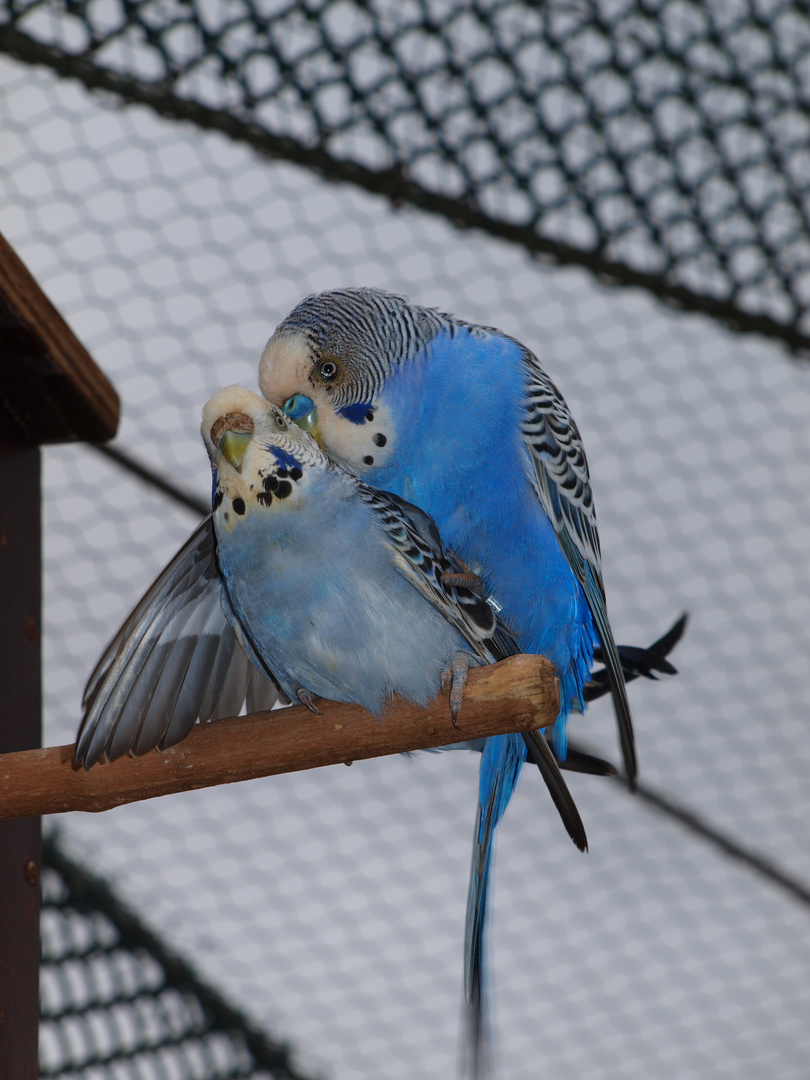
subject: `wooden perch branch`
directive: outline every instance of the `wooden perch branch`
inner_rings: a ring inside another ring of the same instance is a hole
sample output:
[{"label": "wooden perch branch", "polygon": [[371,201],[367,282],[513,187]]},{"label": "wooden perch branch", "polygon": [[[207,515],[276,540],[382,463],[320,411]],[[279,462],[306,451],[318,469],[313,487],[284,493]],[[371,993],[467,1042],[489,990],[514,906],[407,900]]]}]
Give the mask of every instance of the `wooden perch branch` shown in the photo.
[{"label": "wooden perch branch", "polygon": [[320,701],[321,717],[301,706],[197,726],[183,742],[166,751],[95,766],[85,772],[75,765],[72,745],[0,755],[0,820],[77,810],[95,812],[167,794],[299,770],[451,744],[460,741],[551,726],[560,708],[554,666],[543,657],[522,655],[470,672],[460,719],[460,732],[452,726],[446,694],[439,697],[430,707],[422,708],[399,701],[378,721],[359,706]]}]

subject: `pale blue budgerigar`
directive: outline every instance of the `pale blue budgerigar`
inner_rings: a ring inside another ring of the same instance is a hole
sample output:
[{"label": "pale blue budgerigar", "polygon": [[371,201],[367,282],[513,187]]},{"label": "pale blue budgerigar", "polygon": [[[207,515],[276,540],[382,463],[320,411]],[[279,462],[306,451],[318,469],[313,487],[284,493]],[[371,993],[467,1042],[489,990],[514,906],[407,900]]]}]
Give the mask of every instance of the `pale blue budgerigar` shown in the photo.
[{"label": "pale blue budgerigar", "polygon": [[[456,724],[468,667],[517,653],[517,646],[469,575],[446,555],[434,523],[418,508],[365,484],[326,456],[314,439],[263,398],[239,386],[219,391],[203,409],[202,435],[214,470],[213,511],[142,598],[97,665],[85,692],[85,716],[77,739],[76,758],[87,767],[99,760],[171,745],[185,736],[196,720],[237,712],[247,692],[249,709],[267,706],[279,698],[276,683],[287,696],[317,711],[315,696],[360,704],[379,716],[394,695],[426,706],[445,684],[450,684],[450,709]],[[583,826],[553,756],[543,740],[531,733],[526,739],[538,744],[548,785],[573,841],[583,850],[586,844]],[[221,643],[238,642],[259,676],[254,684]]]},{"label": "pale blue budgerigar", "polygon": [[[265,399],[237,386],[218,392],[204,408],[202,433],[213,467],[213,511],[150,588],[114,638],[87,684],[84,719],[77,739],[76,758],[88,768],[97,760],[174,744],[186,735],[198,717],[204,720],[237,712],[248,687],[248,708],[267,707],[277,698],[276,682],[290,699],[316,709],[315,696],[358,703],[379,715],[394,694],[426,706],[449,681],[451,710],[457,718],[468,665],[493,662],[517,651],[517,646],[467,570],[446,555],[434,523],[420,510],[398,497],[375,490],[328,458],[314,440]],[[472,962],[469,985],[475,1056],[488,1053],[487,988],[480,983],[486,907],[475,901],[468,930]],[[525,735],[570,837],[581,851],[588,846],[583,825],[550,747],[538,732]],[[488,851],[479,848],[479,889],[487,888]],[[509,786],[494,777],[492,806]],[[249,657],[257,678],[251,682],[238,655]]]},{"label": "pale blue budgerigar", "polygon": [[[543,654],[556,665],[562,706],[554,730],[554,748],[560,760],[566,758],[568,715],[584,706],[583,696],[597,647],[615,707],[626,774],[632,787],[637,771],[633,729],[621,664],[607,616],[598,532],[586,456],[576,424],[564,400],[535,355],[507,334],[409,303],[405,298],[372,289],[339,289],[305,298],[278,326],[261,357],[259,381],[263,394],[314,435],[330,456],[370,484],[414,503],[435,520],[445,545],[482,583],[523,652]],[[503,736],[488,740],[482,754],[476,839],[470,888],[465,985],[469,1001],[478,972],[483,927],[486,921],[491,841],[531,748],[521,737]]]}]

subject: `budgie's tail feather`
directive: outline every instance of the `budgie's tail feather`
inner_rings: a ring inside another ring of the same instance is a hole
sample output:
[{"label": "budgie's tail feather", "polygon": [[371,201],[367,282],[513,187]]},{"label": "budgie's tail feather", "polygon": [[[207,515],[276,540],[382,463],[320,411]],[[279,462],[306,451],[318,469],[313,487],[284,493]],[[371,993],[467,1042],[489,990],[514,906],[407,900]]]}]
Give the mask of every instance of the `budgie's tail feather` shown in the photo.
[{"label": "budgie's tail feather", "polygon": [[[662,637],[646,648],[618,645],[617,650],[621,663],[625,684],[639,677],[655,680],[662,676],[669,676],[677,674],[677,670],[666,658],[682,637],[689,617],[684,613]],[[596,700],[611,690],[606,670],[603,669],[593,673],[584,688],[583,696],[586,703]],[[604,662],[601,646],[594,649],[594,661]]]},{"label": "budgie's tail feather", "polygon": [[481,755],[478,810],[475,830],[466,918],[464,983],[468,1014],[465,1075],[476,1080],[487,1080],[494,1075],[494,1041],[492,1021],[488,949],[491,878],[495,831],[517,785],[522,766],[529,752],[538,765],[570,835],[581,851],[587,848],[584,827],[552,752],[541,733],[529,733],[524,737],[513,735],[497,736],[486,740]]},{"label": "budgie's tail feather", "polygon": [[556,759],[544,736],[538,730],[525,733],[524,738],[529,755],[538,767],[568,834],[581,853],[587,851],[587,839],[583,823],[573,798],[562,775]]},{"label": "budgie's tail feather", "polygon": [[614,765],[607,761],[591,754],[573,743],[569,742],[567,755],[565,761],[559,763],[561,770],[593,775],[614,777],[618,775],[618,771]]},{"label": "budgie's tail feather", "polygon": [[467,1007],[467,1036],[465,1050],[464,1075],[472,1080],[487,1080],[494,1075],[492,1024],[487,947],[490,916],[489,899],[492,846],[497,815],[499,781],[496,776],[485,808],[479,806],[475,831],[468,899],[465,935],[465,996]]},{"label": "budgie's tail feather", "polygon": [[495,1080],[494,1042],[489,989],[482,986],[480,981],[475,983],[473,1000],[466,1006],[465,1041],[463,1055],[462,1076],[467,1080]]}]

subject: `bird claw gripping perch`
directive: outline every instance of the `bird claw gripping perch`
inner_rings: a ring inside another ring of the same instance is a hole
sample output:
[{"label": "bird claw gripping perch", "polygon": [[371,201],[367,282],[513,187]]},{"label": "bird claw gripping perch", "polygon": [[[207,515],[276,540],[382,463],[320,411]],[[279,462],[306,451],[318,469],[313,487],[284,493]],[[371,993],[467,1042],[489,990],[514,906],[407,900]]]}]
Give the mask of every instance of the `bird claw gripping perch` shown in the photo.
[{"label": "bird claw gripping perch", "polygon": [[296,690],[296,695],[300,703],[306,706],[310,711],[316,715],[323,715],[322,711],[315,705],[313,697],[310,691],[303,687],[298,687]]},{"label": "bird claw gripping perch", "polygon": [[452,721],[455,730],[461,730],[458,721],[462,705],[464,692],[466,686],[469,668],[475,664],[475,659],[468,653],[458,651],[454,656],[452,665],[442,671],[440,685],[443,693],[450,689],[450,698],[449,702]]}]

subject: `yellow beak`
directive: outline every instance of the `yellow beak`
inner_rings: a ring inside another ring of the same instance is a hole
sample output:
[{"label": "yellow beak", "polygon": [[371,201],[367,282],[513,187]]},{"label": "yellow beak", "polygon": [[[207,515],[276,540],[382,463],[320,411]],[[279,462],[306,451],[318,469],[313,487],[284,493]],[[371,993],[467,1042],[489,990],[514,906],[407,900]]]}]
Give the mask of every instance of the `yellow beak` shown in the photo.
[{"label": "yellow beak", "polygon": [[241,472],[241,465],[247,447],[253,436],[251,432],[237,432],[227,429],[219,441],[218,447],[221,454],[232,466],[237,472]]}]

